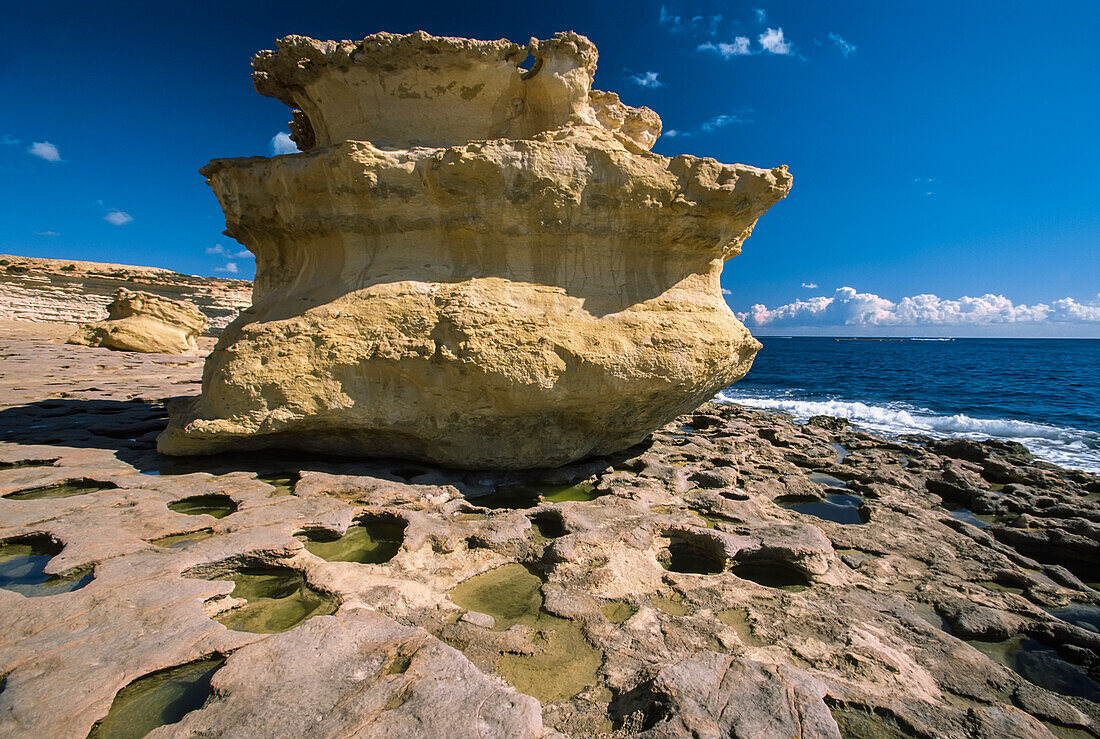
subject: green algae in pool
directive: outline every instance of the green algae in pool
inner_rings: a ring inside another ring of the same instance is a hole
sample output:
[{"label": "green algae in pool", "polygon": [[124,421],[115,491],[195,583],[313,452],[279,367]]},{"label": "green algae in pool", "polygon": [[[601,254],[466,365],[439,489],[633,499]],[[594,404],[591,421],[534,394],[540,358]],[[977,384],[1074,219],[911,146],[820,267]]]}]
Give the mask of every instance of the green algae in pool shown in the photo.
[{"label": "green algae in pool", "polygon": [[299,478],[298,473],[276,473],[268,475],[258,475],[257,480],[268,484],[274,487],[276,491],[271,494],[271,497],[284,497],[292,494],[295,485]]},{"label": "green algae in pool", "polygon": [[949,508],[951,518],[964,522],[979,528],[986,528],[996,521],[994,515],[978,514],[974,514],[971,510],[964,508]]},{"label": "green algae in pool", "polygon": [[695,511],[693,512],[704,520],[708,528],[716,528],[721,524],[737,525],[745,522],[740,519],[711,512]]},{"label": "green algae in pool", "polygon": [[97,723],[89,735],[89,739],[139,739],[158,727],[179,722],[186,714],[202,707],[209,695],[212,675],[225,663],[225,657],[214,656],[143,676],[123,688],[116,696],[106,717]]},{"label": "green algae in pool", "polygon": [[118,488],[116,484],[108,482],[101,482],[85,479],[69,480],[62,483],[20,491],[2,496],[10,500],[27,500],[64,498]]},{"label": "green algae in pool", "polygon": [[469,499],[470,504],[493,509],[504,509],[533,508],[541,502],[558,503],[573,501],[591,501],[601,496],[596,490],[594,484],[585,482],[573,485],[514,485],[498,487],[494,493]]},{"label": "green algae in pool", "polygon": [[585,688],[596,684],[598,671],[603,659],[602,653],[587,642],[578,624],[570,620],[550,615],[542,610],[541,579],[521,564],[511,563],[475,576],[459,584],[450,593],[451,600],[460,607],[490,615],[495,619],[493,631],[502,631],[518,624],[531,630],[530,640],[535,648],[532,654],[503,653],[497,659],[496,670],[518,690],[543,702],[567,700]]},{"label": "green algae in pool", "polygon": [[190,497],[168,504],[168,508],[175,512],[190,515],[206,514],[218,519],[223,518],[237,511],[237,503],[228,496],[217,494]]},{"label": "green algae in pool", "polygon": [[231,581],[236,583],[231,595],[235,598],[247,600],[246,605],[231,609],[216,616],[216,620],[232,630],[256,633],[277,633],[289,630],[311,617],[334,613],[337,605],[332,597],[310,588],[301,572],[286,567],[253,567],[232,572],[214,579]]},{"label": "green algae in pool", "polygon": [[594,484],[586,482],[574,485],[543,486],[538,488],[543,500],[548,502],[591,501],[599,497]]},{"label": "green algae in pool", "polygon": [[831,494],[822,499],[810,496],[782,496],[774,502],[784,508],[825,520],[845,525],[858,525],[867,523],[870,519],[861,496],[848,494]]},{"label": "green algae in pool", "polygon": [[480,521],[488,519],[488,515],[480,512],[461,511],[452,514],[453,519],[459,521]]},{"label": "green algae in pool", "polygon": [[10,539],[0,544],[0,588],[10,590],[28,597],[41,597],[74,591],[84,587],[93,579],[93,573],[86,571],[77,571],[64,576],[48,575],[44,570],[50,559],[61,551],[64,546],[47,535],[32,535]]},{"label": "green algae in pool", "polygon": [[755,647],[764,646],[768,643],[757,637],[753,631],[750,623],[748,610],[740,608],[719,610],[715,615],[720,622],[732,628],[739,638],[746,646]]},{"label": "green algae in pool", "polygon": [[348,527],[344,535],[336,537],[327,532],[309,532],[297,535],[309,552],[327,561],[353,562],[364,564],[379,564],[391,560],[398,552],[403,542],[406,524],[403,520],[373,519],[363,519],[358,523]]},{"label": "green algae in pool", "polygon": [[180,547],[192,542],[206,540],[214,535],[213,529],[208,528],[204,528],[196,531],[170,535],[151,540],[150,543],[156,546],[164,548],[173,548]]},{"label": "green algae in pool", "polygon": [[1081,668],[1064,660],[1056,650],[1028,637],[1018,636],[1008,640],[997,642],[969,641],[968,643],[995,661],[1013,670],[1027,680],[1039,686],[1063,695],[1083,698],[1095,702],[1100,702],[1100,685],[1089,677]]},{"label": "green algae in pool", "polygon": [[30,467],[46,467],[53,466],[58,460],[58,458],[48,458],[46,459],[25,459],[8,462],[0,461],[0,470],[29,468]]},{"label": "green algae in pool", "polygon": [[654,607],[670,615],[679,617],[686,616],[689,612],[688,606],[684,604],[684,598],[683,594],[677,591],[672,591],[671,595],[655,595],[651,596],[650,600]]},{"label": "green algae in pool", "polygon": [[907,739],[914,735],[902,727],[891,713],[885,709],[868,707],[840,702],[826,695],[825,701],[829,708],[843,739]]},{"label": "green algae in pool", "polygon": [[603,604],[600,609],[602,613],[611,623],[620,624],[624,622],[634,615],[638,611],[635,607],[626,601],[614,600]]},{"label": "green algae in pool", "polygon": [[976,583],[991,591],[1001,593],[1009,593],[1018,595],[1022,595],[1024,592],[1024,588],[1012,585],[1008,585],[994,581],[980,581]]},{"label": "green algae in pool", "polygon": [[800,592],[806,590],[810,584],[808,578],[800,571],[790,566],[776,562],[762,561],[751,561],[744,563],[738,564],[731,568],[731,572],[739,578],[751,581],[764,586],[784,590],[790,592]]}]

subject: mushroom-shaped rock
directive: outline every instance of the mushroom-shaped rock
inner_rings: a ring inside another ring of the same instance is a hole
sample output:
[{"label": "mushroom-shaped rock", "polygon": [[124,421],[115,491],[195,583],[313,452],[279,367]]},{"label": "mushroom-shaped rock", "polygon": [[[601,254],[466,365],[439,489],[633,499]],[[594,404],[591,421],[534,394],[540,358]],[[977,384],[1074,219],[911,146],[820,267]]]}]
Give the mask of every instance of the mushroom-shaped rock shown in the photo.
[{"label": "mushroom-shaped rock", "polygon": [[197,338],[208,325],[207,317],[190,303],[171,299],[149,293],[120,288],[107,308],[108,316],[107,320],[82,324],[66,342],[70,344],[104,347],[115,350],[154,353],[188,354],[197,351]]},{"label": "mushroom-shaped rock", "polygon": [[[746,374],[759,345],[726,305],[718,282],[724,261],[736,255],[759,217],[790,190],[786,166],[768,170],[684,155],[670,158],[648,152],[661,130],[655,112],[627,107],[614,94],[590,90],[597,54],[590,40],[570,32],[526,45],[434,37],[420,32],[410,35],[376,34],[358,42],[323,42],[291,35],[253,60],[256,90],[296,106],[292,128],[303,155],[215,160],[202,169],[226,214],[227,232],[256,254],[254,302],[224,333],[205,366],[202,396],[174,406],[158,449],[174,456],[266,447],[399,457],[461,467],[510,469],[554,466],[628,447]],[[528,52],[536,58],[529,70],[519,66]]]}]

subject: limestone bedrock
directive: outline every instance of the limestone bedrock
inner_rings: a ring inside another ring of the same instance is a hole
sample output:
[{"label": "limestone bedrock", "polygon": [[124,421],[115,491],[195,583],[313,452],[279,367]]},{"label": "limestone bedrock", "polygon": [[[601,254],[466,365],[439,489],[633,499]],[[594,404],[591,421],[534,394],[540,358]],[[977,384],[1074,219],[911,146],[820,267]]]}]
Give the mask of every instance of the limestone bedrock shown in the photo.
[{"label": "limestone bedrock", "polygon": [[358,42],[322,42],[293,35],[253,60],[256,90],[297,106],[291,128],[305,154],[215,160],[201,170],[222,204],[229,234],[257,255],[253,305],[228,326],[206,363],[201,397],[176,404],[157,448],[178,456],[267,446],[405,458],[467,468],[512,469],[547,467],[626,448],[745,375],[759,345],[724,303],[719,280],[724,261],[736,255],[759,217],[789,191],[792,180],[785,166],[768,170],[685,155],[669,158],[648,152],[661,130],[655,112],[624,106],[614,94],[590,90],[597,54],[589,39],[571,32],[527,44],[536,61],[527,71],[519,66],[527,54],[517,44],[434,37],[420,32],[410,35],[376,34]]},{"label": "limestone bedrock", "polygon": [[191,303],[171,299],[149,293],[120,288],[107,308],[108,316],[107,320],[83,324],[67,339],[70,344],[104,347],[117,350],[151,353],[190,354],[198,351],[197,338],[209,324],[205,315]]}]

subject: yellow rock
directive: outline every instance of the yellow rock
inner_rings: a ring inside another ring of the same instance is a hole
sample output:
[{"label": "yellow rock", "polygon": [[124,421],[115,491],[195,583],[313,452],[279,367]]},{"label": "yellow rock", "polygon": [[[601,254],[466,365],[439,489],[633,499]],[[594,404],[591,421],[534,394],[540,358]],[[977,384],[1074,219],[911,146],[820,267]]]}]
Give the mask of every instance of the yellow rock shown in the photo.
[{"label": "yellow rock", "polygon": [[197,351],[197,338],[208,325],[206,316],[190,303],[170,299],[149,293],[120,288],[116,293],[113,302],[107,306],[108,318],[102,321],[82,324],[68,340],[69,344],[106,347],[114,350],[152,353],[188,354]]},{"label": "yellow rock", "polygon": [[661,128],[655,112],[624,107],[615,95],[589,90],[597,52],[585,37],[570,33],[528,44],[536,59],[528,72],[518,67],[525,54],[516,44],[378,33],[356,44],[289,37],[253,60],[257,90],[301,107],[292,125],[303,155],[213,161],[203,169],[227,216],[227,232],[257,255],[253,305],[228,327],[205,365],[202,397],[177,405],[157,446],[166,454],[195,454],[271,446],[335,453],[401,457],[463,467],[508,469],[550,466],[625,448],[745,375],[759,346],[725,304],[719,283],[723,262],[738,253],[760,215],[788,193],[792,180],[785,167],[767,170],[690,156],[664,157],[648,152]]}]

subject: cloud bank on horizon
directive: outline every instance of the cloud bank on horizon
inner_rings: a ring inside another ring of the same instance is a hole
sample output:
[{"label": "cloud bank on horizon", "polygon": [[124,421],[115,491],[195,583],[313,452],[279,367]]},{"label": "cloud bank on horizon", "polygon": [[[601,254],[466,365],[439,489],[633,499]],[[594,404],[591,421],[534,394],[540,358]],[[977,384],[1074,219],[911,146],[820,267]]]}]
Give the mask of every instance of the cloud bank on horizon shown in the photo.
[{"label": "cloud bank on horizon", "polygon": [[924,294],[903,298],[896,303],[873,293],[861,293],[849,286],[837,288],[832,296],[818,296],[770,308],[762,304],[755,304],[747,311],[734,313],[748,327],[803,327],[807,328],[858,327],[966,327],[1017,324],[1029,325],[1057,323],[1072,324],[1100,324],[1100,293],[1091,301],[1081,302],[1069,297],[1047,303],[1017,304],[1003,295],[988,294],[977,297],[964,296],[957,299],[944,299],[932,294]]}]

